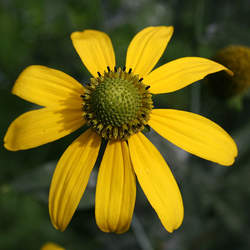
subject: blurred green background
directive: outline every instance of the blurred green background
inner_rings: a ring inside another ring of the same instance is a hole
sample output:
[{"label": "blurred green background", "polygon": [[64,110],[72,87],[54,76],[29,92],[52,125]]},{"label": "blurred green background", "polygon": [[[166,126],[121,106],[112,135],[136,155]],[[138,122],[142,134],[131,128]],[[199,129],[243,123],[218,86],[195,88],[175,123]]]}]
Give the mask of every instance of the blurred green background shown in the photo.
[{"label": "blurred green background", "polygon": [[[250,201],[250,110],[250,101],[248,96],[243,97],[240,109],[224,100],[220,100],[212,95],[205,81],[198,83],[174,93],[156,96],[154,101],[158,107],[169,107],[192,111],[203,115],[217,122],[231,134],[238,144],[239,155],[233,167],[223,167],[190,155],[169,143],[152,131],[147,134],[168,162],[179,184],[184,199],[185,213],[183,225],[172,234],[166,232],[139,187],[135,210],[135,216],[130,230],[124,235],[107,234],[99,231],[95,223],[93,206],[96,169],[91,178],[86,195],[67,230],[63,233],[55,230],[50,223],[47,205],[48,188],[56,162],[69,144],[73,141],[77,133],[50,144],[26,151],[14,152],[7,151],[1,144],[0,160],[0,250],[38,250],[42,244],[51,240],[70,250],[88,249],[92,250],[99,249],[116,250],[120,249],[165,250],[217,250],[228,249],[246,250],[250,249],[250,217],[249,213]],[[64,71],[81,82],[88,82],[89,74],[71,45],[70,35],[73,31],[87,29],[98,29],[108,33],[112,39],[117,57],[118,65],[124,65],[127,46],[134,35],[143,28],[150,25],[173,25],[175,29],[174,35],[166,51],[160,61],[159,65],[179,57],[190,56],[212,57],[217,50],[231,44],[250,45],[250,7],[249,0],[228,1],[224,0],[168,0],[164,1],[148,0],[93,0],[89,1],[69,0],[62,1],[56,0],[0,0],[0,83],[1,141],[11,121],[21,114],[36,107],[9,93],[19,73],[26,67],[33,64],[44,65]]]}]

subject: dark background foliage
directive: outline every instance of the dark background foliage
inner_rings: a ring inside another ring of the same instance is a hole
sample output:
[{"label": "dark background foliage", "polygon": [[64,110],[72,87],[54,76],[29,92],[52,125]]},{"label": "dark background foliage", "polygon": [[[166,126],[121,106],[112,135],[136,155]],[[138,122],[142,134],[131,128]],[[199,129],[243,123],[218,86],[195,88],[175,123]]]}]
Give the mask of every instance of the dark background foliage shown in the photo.
[{"label": "dark background foliage", "polygon": [[[155,105],[192,111],[203,115],[215,121],[226,129],[235,139],[239,148],[239,155],[233,167],[223,167],[190,155],[171,144],[151,131],[148,135],[168,162],[179,184],[183,195],[185,214],[183,225],[173,235],[166,232],[139,187],[134,218],[131,229],[124,235],[106,234],[99,231],[95,223],[93,206],[96,171],[94,172],[86,194],[68,229],[63,233],[56,231],[50,224],[47,206],[48,189],[54,167],[60,156],[77,134],[71,135],[56,142],[26,151],[9,152],[0,145],[0,249],[11,250],[38,250],[42,244],[48,241],[52,241],[72,250],[88,249],[93,250],[98,249],[187,250],[217,250],[228,249],[246,250],[250,248],[250,226],[249,206],[250,190],[249,186],[250,172],[249,140],[250,136],[249,97],[245,96],[241,102],[241,108],[237,108],[233,102],[217,99],[210,92],[205,81],[189,86],[180,91],[166,95],[155,96]],[[98,29],[108,33],[113,41],[119,66],[124,64],[127,46],[134,35],[143,28],[150,25],[173,25],[175,29],[174,36],[158,65],[179,57],[190,56],[212,57],[218,49],[231,44],[250,45],[250,9],[249,0],[228,1],[224,0],[160,0],[94,0],[90,1],[68,0],[63,1],[55,0],[0,0],[0,110],[1,114],[0,125],[1,142],[11,121],[24,112],[37,107],[10,94],[11,89],[19,73],[27,66],[35,64],[44,65],[64,71],[81,82],[89,81],[89,74],[82,64],[71,43],[70,35],[73,31],[87,29]]]}]

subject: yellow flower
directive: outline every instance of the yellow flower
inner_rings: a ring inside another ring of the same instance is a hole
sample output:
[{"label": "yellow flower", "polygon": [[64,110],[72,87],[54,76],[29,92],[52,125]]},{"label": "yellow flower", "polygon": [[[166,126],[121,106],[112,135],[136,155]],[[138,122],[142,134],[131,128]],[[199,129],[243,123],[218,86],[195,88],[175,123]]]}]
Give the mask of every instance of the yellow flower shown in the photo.
[{"label": "yellow flower", "polygon": [[91,127],[72,143],[63,154],[56,167],[50,188],[49,199],[49,210],[52,223],[58,229],[62,231],[67,227],[81,199],[98,155],[102,139],[106,139],[107,144],[99,170],[96,190],[95,209],[96,223],[103,232],[111,232],[122,233],[128,230],[133,213],[136,195],[136,177],[150,203],[158,215],[164,227],[170,232],[176,229],[181,225],[183,218],[183,207],[182,198],[176,182],[167,164],[154,146],[141,132],[145,125],[149,125],[162,136],[176,145],[193,154],[208,160],[224,165],[232,165],[237,154],[237,148],[231,137],[220,127],[211,121],[199,115],[172,109],[152,109],[151,93],[155,94],[173,92],[203,78],[208,74],[227,69],[223,66],[210,60],[197,57],[186,57],[172,61],[152,71],[165,49],[173,33],[173,27],[160,26],[145,28],[134,37],[128,48],[126,60],[126,68],[116,68],[115,56],[110,38],[105,33],[94,30],[85,30],[81,32],[74,32],[71,36],[73,44],[83,63],[92,75],[90,82],[85,87],[72,78],[61,71],[41,66],[31,66],[24,70],[16,81],[12,93],[22,98],[44,107],[38,110],[30,111],[17,118],[10,126],[4,139],[6,149],[16,151],[36,147],[58,139],[71,133],[85,124]]},{"label": "yellow flower", "polygon": [[41,250],[65,250],[65,249],[54,243],[50,242],[49,242],[45,244],[41,247]]}]

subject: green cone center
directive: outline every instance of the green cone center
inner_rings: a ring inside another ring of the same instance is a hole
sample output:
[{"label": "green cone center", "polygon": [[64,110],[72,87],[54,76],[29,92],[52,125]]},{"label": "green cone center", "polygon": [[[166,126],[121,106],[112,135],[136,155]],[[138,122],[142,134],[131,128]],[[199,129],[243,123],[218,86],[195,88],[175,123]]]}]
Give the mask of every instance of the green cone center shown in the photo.
[{"label": "green cone center", "polygon": [[106,78],[103,82],[96,87],[91,96],[91,104],[96,114],[97,119],[101,121],[105,125],[110,125],[119,127],[136,119],[138,111],[139,111],[142,105],[142,99],[140,95],[139,90],[134,86],[133,82],[126,79],[112,78]]},{"label": "green cone center", "polygon": [[88,125],[103,138],[111,140],[127,140],[131,135],[143,130],[149,119],[149,115],[153,106],[151,94],[148,91],[149,86],[144,85],[142,81],[144,79],[139,79],[138,75],[134,75],[129,69],[128,73],[120,68],[113,70],[112,72],[108,66],[108,71],[102,75],[98,72],[99,77],[90,79],[91,83],[86,88],[84,95],[82,95],[83,101],[83,107],[84,117]]}]

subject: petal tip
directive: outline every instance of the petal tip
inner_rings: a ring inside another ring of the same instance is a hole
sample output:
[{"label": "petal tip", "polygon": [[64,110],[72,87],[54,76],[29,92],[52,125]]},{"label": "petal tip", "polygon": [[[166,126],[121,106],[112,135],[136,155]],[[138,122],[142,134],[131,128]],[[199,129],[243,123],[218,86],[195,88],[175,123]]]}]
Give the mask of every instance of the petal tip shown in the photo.
[{"label": "petal tip", "polygon": [[19,151],[13,147],[12,147],[6,142],[5,141],[3,145],[6,150],[11,151]]},{"label": "petal tip", "polygon": [[225,163],[220,164],[226,166],[232,166],[235,162],[236,158],[238,155],[238,150],[237,145],[234,140],[230,137],[232,142],[232,147],[231,145],[232,150],[231,151],[231,155],[229,156],[230,160],[229,160]]},{"label": "petal tip", "polygon": [[170,36],[171,37],[174,31],[174,27],[172,26],[153,26],[151,27],[156,28],[160,31],[162,31],[162,35],[168,36],[168,37]]},{"label": "petal tip", "polygon": [[16,151],[20,150],[18,146],[14,144],[16,143],[13,142],[13,135],[12,137],[10,131],[9,133],[9,128],[8,131],[7,131],[3,140],[4,144],[3,143],[4,148],[10,151]]},{"label": "petal tip", "polygon": [[228,167],[233,166],[234,162],[235,164],[236,156],[233,156],[229,161],[220,163],[221,165],[228,166]]},{"label": "petal tip", "polygon": [[87,33],[93,32],[97,32],[99,33],[100,31],[93,30],[87,29],[85,29],[81,31],[76,31],[72,33],[71,32],[70,38],[71,36],[71,40],[80,40],[86,38],[87,38]]},{"label": "petal tip", "polygon": [[172,34],[174,31],[174,26],[158,26],[161,28],[166,30],[167,32]]},{"label": "petal tip", "polygon": [[223,66],[222,70],[224,70],[228,75],[232,77],[234,74],[234,72],[230,70],[230,69],[225,66],[221,64],[222,68]]},{"label": "petal tip", "polygon": [[76,31],[72,33],[71,32],[70,38],[71,36],[71,40],[78,40],[87,39],[90,37],[88,36],[93,36],[93,37],[97,36],[99,39],[98,35],[99,37],[100,35],[104,37],[109,39],[109,36],[104,32],[98,30],[90,29],[86,29],[81,31]]},{"label": "petal tip", "polygon": [[172,34],[174,31],[174,26],[166,26],[169,30]]},{"label": "petal tip", "polygon": [[71,40],[80,39],[82,34],[84,31],[76,31],[72,33],[71,34],[70,36]]},{"label": "petal tip", "polygon": [[161,26],[150,26],[146,28],[153,28],[162,29],[163,30],[164,29],[169,31],[173,31],[174,30],[174,26],[170,25],[171,26],[163,25]]},{"label": "petal tip", "polygon": [[234,76],[234,72],[227,68],[225,69],[226,71],[231,77]]},{"label": "petal tip", "polygon": [[168,227],[164,226],[166,230],[170,233],[174,233],[173,232],[179,229],[182,224],[183,220],[183,216],[182,219],[175,225],[169,226],[168,224]]},{"label": "petal tip", "polygon": [[51,223],[55,229],[61,232],[65,231],[65,230],[67,227],[67,225],[63,225],[63,224],[62,220],[61,222],[55,221],[53,216],[52,215],[50,211],[50,219]]},{"label": "petal tip", "polygon": [[28,73],[28,75],[30,71],[34,71],[32,70],[38,66],[36,65],[31,65],[29,66],[28,66],[24,69],[23,69],[17,78],[12,88],[11,93],[15,95],[18,95],[19,89],[20,91],[20,86],[18,86],[18,84],[23,77],[24,76]]}]

